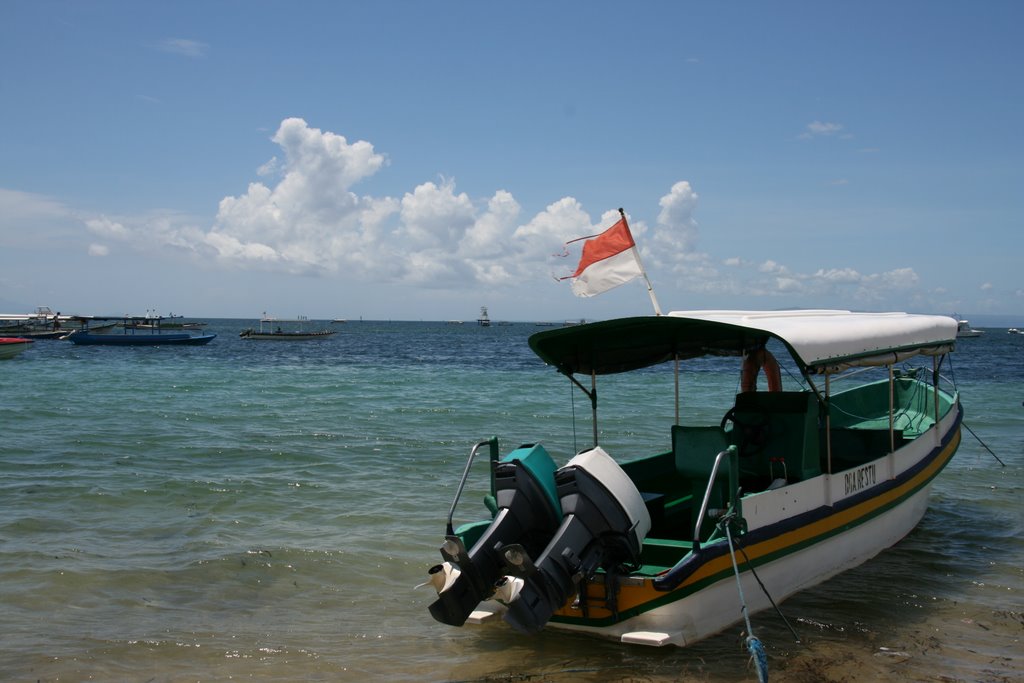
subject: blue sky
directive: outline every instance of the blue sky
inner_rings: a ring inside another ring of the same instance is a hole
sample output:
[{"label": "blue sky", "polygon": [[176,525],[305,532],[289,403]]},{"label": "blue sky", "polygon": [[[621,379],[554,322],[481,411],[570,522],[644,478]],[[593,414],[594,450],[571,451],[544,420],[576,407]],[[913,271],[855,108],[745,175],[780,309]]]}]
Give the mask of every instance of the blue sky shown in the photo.
[{"label": "blue sky", "polygon": [[473,319],[484,304],[497,320],[597,319],[652,311],[642,284],[633,281],[598,297],[581,300],[551,277],[572,272],[579,250],[559,258],[564,241],[609,227],[624,207],[662,309],[823,307],[944,313],[1024,319],[1024,200],[1023,4],[1018,2],[700,2],[66,2],[6,0],[0,14],[0,313],[46,306],[72,314],[181,313],[196,317],[294,316],[384,319]]}]

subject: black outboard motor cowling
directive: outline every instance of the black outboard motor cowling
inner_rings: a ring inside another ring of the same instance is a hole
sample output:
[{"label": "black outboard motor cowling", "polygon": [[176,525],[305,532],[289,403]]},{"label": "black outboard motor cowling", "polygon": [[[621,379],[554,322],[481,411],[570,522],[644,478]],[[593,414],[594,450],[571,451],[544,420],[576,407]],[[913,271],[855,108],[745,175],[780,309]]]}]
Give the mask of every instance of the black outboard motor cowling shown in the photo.
[{"label": "black outboard motor cowling", "polygon": [[555,474],[564,518],[545,550],[531,566],[510,564],[510,580],[520,584],[505,597],[508,610],[503,618],[517,629],[529,633],[538,632],[575,591],[580,580],[592,576],[598,568],[611,570],[621,565],[638,562],[643,539],[651,527],[650,517],[641,495],[627,475],[603,449],[598,447],[577,456]]},{"label": "black outboard motor cowling", "polygon": [[541,445],[523,447],[509,454],[495,467],[495,494],[498,512],[488,528],[468,552],[457,536],[449,536],[440,550],[445,563],[431,567],[431,582],[438,591],[438,599],[429,606],[430,613],[439,622],[461,627],[480,602],[491,597],[495,584],[506,572],[502,549],[510,545],[522,546],[533,557],[541,553],[560,523],[562,515],[555,492],[554,478],[555,464]]}]

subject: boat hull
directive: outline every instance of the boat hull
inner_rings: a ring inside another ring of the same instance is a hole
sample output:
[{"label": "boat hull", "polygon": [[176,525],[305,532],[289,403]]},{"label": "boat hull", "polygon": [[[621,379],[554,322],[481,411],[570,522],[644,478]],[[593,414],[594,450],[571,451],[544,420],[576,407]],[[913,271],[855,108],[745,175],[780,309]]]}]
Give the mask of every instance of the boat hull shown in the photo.
[{"label": "boat hull", "polygon": [[15,337],[0,338],[0,359],[5,359],[12,358],[20,354],[29,348],[33,342],[31,339]]},{"label": "boat hull", "polygon": [[[638,553],[622,553],[636,524],[608,516],[607,528],[596,523],[612,506],[594,493],[600,486],[574,491],[568,465],[555,473],[563,512],[579,510],[586,531],[564,536],[561,528],[536,557],[495,538],[488,541],[506,557],[505,575],[466,621],[475,624],[499,615],[515,629],[529,634],[544,627],[585,632],[625,643],[686,646],[730,627],[745,617],[866,561],[898,542],[916,526],[926,511],[931,483],[958,450],[963,413],[957,392],[942,389],[940,368],[954,347],[956,321],[951,318],[900,313],[702,311],[612,320],[530,336],[530,348],[590,397],[595,426],[592,452],[597,450],[597,377],[643,369],[674,361],[676,418],[670,429],[670,449],[620,462],[627,481],[614,487],[616,500],[638,499],[651,518]],[[800,389],[787,391],[778,382],[763,392],[751,381],[725,407],[721,421],[690,424],[680,419],[680,361],[709,356],[740,357],[744,373],[751,359],[770,357],[769,342],[779,342],[802,377]],[[607,562],[591,562],[587,550],[601,543],[620,551]],[[930,361],[930,367],[906,363],[917,356]],[[596,480],[606,487],[614,480],[603,473]],[[577,505],[583,499],[597,501],[592,507]],[[552,557],[564,571],[551,571]]]},{"label": "boat hull", "polygon": [[[758,567],[757,574],[777,604],[791,595],[824,582],[836,575],[860,565],[901,540],[917,525],[927,509],[930,486],[927,486],[896,508],[858,526],[854,529]],[[633,644],[687,646],[718,633],[740,621],[736,581],[731,571],[714,583],[641,615],[605,627],[592,627],[575,620],[549,622],[550,628],[591,632],[599,636]],[[742,571],[741,576],[743,592],[750,615],[769,608],[771,604],[750,571]],[[741,554],[737,562],[744,562]]]},{"label": "boat hull", "polygon": [[306,333],[295,332],[263,333],[250,331],[240,332],[240,337],[244,339],[263,341],[304,341],[327,338],[335,334],[335,331],[329,331]]},{"label": "boat hull", "polygon": [[[957,407],[939,425],[894,453],[847,472],[827,475],[743,499],[744,516],[750,530],[736,542],[745,552],[736,554],[747,608],[751,614],[772,606],[756,581],[759,577],[776,603],[865,562],[901,540],[915,528],[927,510],[931,483],[959,447],[962,412]],[[549,628],[584,632],[630,644],[686,646],[713,635],[741,620],[735,574],[725,538],[697,552],[705,559],[692,563],[688,576],[669,592],[657,589],[658,577],[633,575],[622,578],[614,612],[603,607],[605,587],[601,576],[586,586],[587,617],[578,605],[567,604],[547,623]],[[503,615],[506,607],[490,600],[470,616],[470,623],[482,623]],[[751,572],[745,558],[753,562],[758,577]]]},{"label": "boat hull", "polygon": [[155,333],[125,334],[95,334],[78,331],[69,334],[66,339],[78,345],[128,346],[203,345],[208,343],[215,338],[216,334],[194,336],[186,333],[159,334]]}]

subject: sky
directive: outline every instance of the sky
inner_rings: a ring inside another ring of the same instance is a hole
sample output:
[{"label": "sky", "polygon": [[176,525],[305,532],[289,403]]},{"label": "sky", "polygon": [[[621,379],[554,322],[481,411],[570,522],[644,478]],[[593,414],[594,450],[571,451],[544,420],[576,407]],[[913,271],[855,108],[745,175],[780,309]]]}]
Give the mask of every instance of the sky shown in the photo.
[{"label": "sky", "polygon": [[623,207],[662,310],[819,308],[959,314],[1024,324],[1024,40],[1024,2],[955,2],[521,2],[101,1],[4,0],[0,5],[0,312],[28,312],[39,306],[84,315],[171,313],[195,317],[289,317],[414,320],[474,320],[485,305],[494,321],[574,320],[650,314],[653,306],[640,279],[590,299],[574,297],[569,282],[583,243],[564,243],[611,227]]}]

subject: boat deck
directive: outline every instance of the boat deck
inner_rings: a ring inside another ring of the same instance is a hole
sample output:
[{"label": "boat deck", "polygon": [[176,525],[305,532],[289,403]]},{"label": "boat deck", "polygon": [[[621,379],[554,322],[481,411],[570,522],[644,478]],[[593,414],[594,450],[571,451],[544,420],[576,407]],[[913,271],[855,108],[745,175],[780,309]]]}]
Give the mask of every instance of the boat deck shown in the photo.
[{"label": "boat deck", "polygon": [[[780,480],[792,485],[829,471],[829,450],[832,473],[850,470],[881,457],[913,440],[934,425],[934,393],[909,386],[913,391],[895,394],[899,409],[891,434],[888,415],[870,415],[867,407],[877,405],[877,392],[887,389],[888,382],[834,395],[830,444],[813,395],[803,392],[761,392],[737,395],[736,425],[731,432],[716,426],[672,426],[672,450],[621,464],[643,494],[652,518],[652,527],[644,544],[641,574],[653,576],[673,565],[692,548],[693,527],[717,453],[735,444],[740,452],[738,480],[745,498],[761,493]],[[728,471],[720,471],[709,502],[710,509],[727,507]],[[702,525],[701,540],[706,541],[716,532],[713,522]],[[944,398],[939,407],[943,414],[952,404]]]}]

